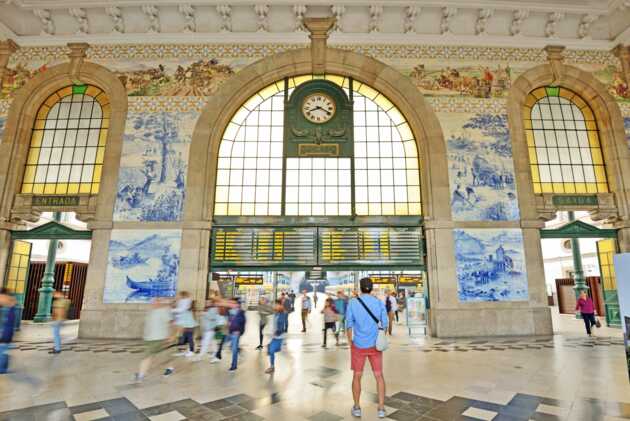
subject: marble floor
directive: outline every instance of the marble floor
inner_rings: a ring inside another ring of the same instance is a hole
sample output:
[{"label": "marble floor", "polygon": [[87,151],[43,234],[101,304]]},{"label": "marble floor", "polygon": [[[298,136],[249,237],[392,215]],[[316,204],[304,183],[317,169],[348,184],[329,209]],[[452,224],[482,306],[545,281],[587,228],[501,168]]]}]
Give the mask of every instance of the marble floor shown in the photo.
[{"label": "marble floor", "polygon": [[[50,344],[44,329],[38,326],[34,336],[26,326],[11,352],[13,374],[0,376],[0,420],[72,420],[85,421],[95,419],[126,420],[301,420],[322,421],[350,419],[351,393],[350,386],[349,351],[346,345],[321,347],[320,319],[313,313],[307,334],[300,333],[299,315],[294,312],[285,348],[278,354],[276,374],[270,376],[263,373],[267,365],[266,355],[254,349],[257,343],[257,315],[251,313],[242,346],[243,352],[237,372],[228,372],[229,351],[221,363],[197,362],[165,352],[143,384],[133,384],[132,376],[142,355],[142,343],[135,341],[86,340],[73,338],[74,327],[66,327],[64,350],[60,355],[49,354]],[[582,334],[580,321],[555,314],[557,334],[551,337],[503,338],[448,340],[429,338],[409,338],[404,325],[395,325],[392,347],[384,354],[388,420],[630,420],[630,388],[620,330],[601,328],[592,339]],[[376,419],[375,382],[366,368],[362,406],[365,420]],[[165,378],[161,372],[168,364],[175,367],[174,373]]]}]

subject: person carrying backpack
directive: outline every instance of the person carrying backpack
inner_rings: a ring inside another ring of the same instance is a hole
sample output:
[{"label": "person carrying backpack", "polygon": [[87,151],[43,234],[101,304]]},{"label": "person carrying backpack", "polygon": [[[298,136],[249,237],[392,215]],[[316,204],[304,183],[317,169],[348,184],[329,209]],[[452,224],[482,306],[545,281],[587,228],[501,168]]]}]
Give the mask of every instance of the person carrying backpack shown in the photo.
[{"label": "person carrying backpack", "polygon": [[0,290],[0,374],[4,374],[8,372],[9,362],[8,350],[12,341],[15,328],[16,318],[16,300],[5,287]]},{"label": "person carrying backpack", "polygon": [[246,320],[245,313],[242,308],[240,302],[235,297],[233,307],[229,310],[232,317],[229,324],[229,332],[231,344],[232,358],[232,362],[229,371],[235,371],[237,368],[240,339],[244,333],[246,324]]}]

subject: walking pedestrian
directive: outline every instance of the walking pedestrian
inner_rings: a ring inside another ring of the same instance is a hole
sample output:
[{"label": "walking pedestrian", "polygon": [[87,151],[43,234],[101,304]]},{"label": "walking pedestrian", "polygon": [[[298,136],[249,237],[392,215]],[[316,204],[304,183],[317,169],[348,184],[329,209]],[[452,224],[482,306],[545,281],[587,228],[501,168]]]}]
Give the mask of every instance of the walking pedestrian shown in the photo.
[{"label": "walking pedestrian", "polygon": [[[135,375],[135,380],[138,384],[143,381],[156,355],[165,349],[168,341],[171,336],[171,319],[172,314],[170,304],[167,300],[157,298],[153,300],[150,308],[147,312],[145,318],[143,339],[145,344],[145,355],[140,363],[138,371]],[[172,367],[169,372],[172,372]]]},{"label": "walking pedestrian", "polygon": [[284,294],[283,292],[283,305],[285,313],[284,322],[285,322],[284,331],[288,333],[288,318],[289,314],[293,311],[293,303],[290,294]]},{"label": "walking pedestrian", "polygon": [[337,297],[334,302],[335,308],[337,312],[338,316],[337,327],[337,335],[339,336],[343,330],[345,332],[345,315],[348,302],[348,298],[347,298],[342,290],[337,291]]},{"label": "walking pedestrian", "polygon": [[225,322],[224,318],[220,315],[214,299],[209,299],[206,310],[201,319],[202,337],[201,348],[198,360],[202,359],[209,353],[212,355],[210,363],[215,363],[220,360],[215,356],[217,345],[217,332],[220,332]]},{"label": "walking pedestrian", "polygon": [[350,413],[355,417],[361,417],[362,411],[360,406],[361,384],[362,376],[365,360],[369,359],[372,370],[376,379],[378,398],[378,407],[377,414],[379,418],[385,418],[386,414],[384,405],[385,395],[385,381],[383,375],[383,363],[382,352],[376,349],[376,343],[378,336],[379,328],[386,329],[389,321],[387,313],[383,302],[371,295],[373,285],[370,278],[362,278],[360,282],[361,295],[351,300],[346,311],[346,329],[348,341],[351,345],[351,368],[353,372],[352,390],[354,403]]},{"label": "walking pedestrian", "polygon": [[301,315],[302,325],[303,326],[302,333],[306,333],[306,324],[307,318],[311,311],[312,304],[310,298],[307,294],[306,290],[303,291],[302,301],[301,305],[302,305]]},{"label": "walking pedestrian", "polygon": [[395,313],[397,310],[397,304],[394,291],[388,292],[385,296],[385,307],[387,312],[388,318],[388,329],[387,331],[390,336],[392,335],[393,324]]},{"label": "walking pedestrian", "polygon": [[318,298],[318,294],[316,289],[314,286],[313,291],[313,300],[315,310],[317,308]]},{"label": "walking pedestrian", "polygon": [[592,336],[592,332],[591,328],[596,325],[595,312],[593,301],[587,294],[585,290],[582,290],[577,301],[575,309],[579,311],[582,317],[586,330],[588,336]]},{"label": "walking pedestrian", "polygon": [[281,350],[284,336],[283,328],[284,324],[282,314],[285,312],[281,300],[277,300],[274,309],[274,315],[272,329],[272,339],[268,346],[268,352],[270,363],[270,367],[264,372],[269,374],[275,372],[275,354]]},{"label": "walking pedestrian", "polygon": [[239,345],[240,339],[245,330],[246,320],[245,313],[242,308],[239,301],[235,298],[233,302],[234,307],[229,310],[233,317],[230,322],[229,329],[230,339],[231,343],[232,359],[231,365],[229,370],[234,372],[237,368],[239,349]]},{"label": "walking pedestrian", "polygon": [[56,291],[53,293],[52,312],[52,320],[53,340],[54,344],[52,353],[57,354],[61,352],[61,329],[67,317],[68,310],[70,306],[70,300],[66,298],[61,291]]},{"label": "walking pedestrian", "polygon": [[259,300],[257,309],[259,316],[259,345],[255,348],[258,350],[263,350],[263,345],[264,329],[267,324],[269,316],[273,313],[273,308],[269,304],[267,297],[262,296]]},{"label": "walking pedestrian", "polygon": [[15,329],[16,319],[16,300],[5,287],[0,290],[0,374],[4,374],[8,372],[9,362],[9,357],[8,353]]},{"label": "walking pedestrian", "polygon": [[180,332],[178,345],[183,345],[188,344],[188,351],[177,353],[176,356],[181,356],[190,357],[194,356],[195,347],[194,338],[194,330],[197,325],[192,312],[193,304],[190,294],[186,291],[181,291],[179,294],[179,298],[173,311],[175,318],[175,324]]},{"label": "walking pedestrian", "polygon": [[323,349],[327,347],[327,333],[330,329],[335,336],[336,341],[336,345],[339,345],[339,336],[336,330],[336,324],[338,317],[332,298],[327,298],[325,302],[325,306],[321,313],[324,315],[323,343],[322,345]]}]

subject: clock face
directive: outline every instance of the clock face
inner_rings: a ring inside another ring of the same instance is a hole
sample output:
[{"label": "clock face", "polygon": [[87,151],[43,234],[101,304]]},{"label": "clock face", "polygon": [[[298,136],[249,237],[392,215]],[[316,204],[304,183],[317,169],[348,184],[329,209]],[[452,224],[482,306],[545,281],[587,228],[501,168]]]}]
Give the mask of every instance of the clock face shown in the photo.
[{"label": "clock face", "polygon": [[335,115],[336,109],[336,105],[333,99],[329,95],[322,93],[314,93],[307,96],[304,100],[302,106],[302,113],[306,119],[313,123],[320,124],[327,122]]}]

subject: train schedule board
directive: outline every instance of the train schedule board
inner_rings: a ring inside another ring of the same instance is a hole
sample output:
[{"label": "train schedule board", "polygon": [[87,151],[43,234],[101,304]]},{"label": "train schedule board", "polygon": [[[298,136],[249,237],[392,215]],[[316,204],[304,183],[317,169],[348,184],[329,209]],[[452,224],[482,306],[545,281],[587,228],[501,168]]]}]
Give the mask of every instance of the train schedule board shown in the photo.
[{"label": "train schedule board", "polygon": [[316,265],[316,228],[227,228],[214,228],[212,232],[211,258],[212,268],[249,266],[268,267],[283,265],[299,265],[303,266]]},{"label": "train schedule board", "polygon": [[417,227],[320,227],[319,232],[319,265],[335,264],[346,265],[352,264],[361,265],[398,265],[419,266],[423,264],[422,230]]}]

